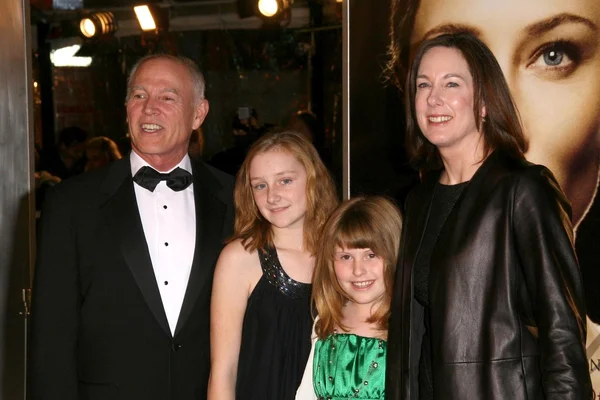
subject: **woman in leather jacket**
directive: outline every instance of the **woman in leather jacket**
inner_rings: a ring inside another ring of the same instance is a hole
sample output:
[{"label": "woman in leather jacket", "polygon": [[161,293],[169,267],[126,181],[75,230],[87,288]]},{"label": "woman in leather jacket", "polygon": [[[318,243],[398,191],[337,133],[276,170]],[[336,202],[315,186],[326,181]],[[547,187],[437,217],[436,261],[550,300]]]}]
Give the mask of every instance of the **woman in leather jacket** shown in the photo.
[{"label": "woman in leather jacket", "polygon": [[407,148],[424,181],[408,195],[390,322],[386,391],[388,399],[466,399],[591,399],[592,392],[585,350],[585,310],[581,276],[574,251],[569,204],[548,168],[527,162],[524,157],[526,146],[519,118],[501,69],[490,50],[469,32],[442,35],[424,42],[417,51],[406,83],[407,125]]}]

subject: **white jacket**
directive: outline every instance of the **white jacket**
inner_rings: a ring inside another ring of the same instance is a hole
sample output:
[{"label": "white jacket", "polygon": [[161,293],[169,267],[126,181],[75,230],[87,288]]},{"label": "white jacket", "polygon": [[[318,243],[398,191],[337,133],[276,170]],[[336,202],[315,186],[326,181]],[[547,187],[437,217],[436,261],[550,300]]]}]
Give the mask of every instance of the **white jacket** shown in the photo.
[{"label": "white jacket", "polygon": [[298,387],[295,399],[298,400],[317,400],[317,398],[314,390],[313,377],[313,367],[314,359],[315,345],[318,339],[315,330],[315,325],[318,319],[318,316],[314,322],[312,331],[311,340],[312,344],[311,349],[300,386]]}]

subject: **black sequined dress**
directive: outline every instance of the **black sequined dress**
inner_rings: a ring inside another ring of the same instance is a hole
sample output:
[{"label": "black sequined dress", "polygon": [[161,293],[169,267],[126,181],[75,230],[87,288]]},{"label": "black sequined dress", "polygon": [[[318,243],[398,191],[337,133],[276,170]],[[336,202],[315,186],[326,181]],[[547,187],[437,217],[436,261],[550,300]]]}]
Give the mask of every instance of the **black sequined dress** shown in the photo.
[{"label": "black sequined dress", "polygon": [[287,400],[293,400],[297,389],[301,381],[311,347],[312,319],[310,313],[310,303],[311,285],[295,281],[288,276],[281,266],[275,248],[258,252],[263,274],[249,298],[243,324],[242,337],[239,358],[236,391],[236,399]]}]

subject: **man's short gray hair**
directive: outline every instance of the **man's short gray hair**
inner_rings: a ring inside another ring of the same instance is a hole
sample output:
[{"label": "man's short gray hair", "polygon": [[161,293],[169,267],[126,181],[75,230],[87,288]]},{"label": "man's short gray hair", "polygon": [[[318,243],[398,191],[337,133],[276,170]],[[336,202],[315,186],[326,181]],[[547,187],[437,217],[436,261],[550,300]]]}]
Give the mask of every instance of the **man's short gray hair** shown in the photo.
[{"label": "man's short gray hair", "polygon": [[195,103],[198,103],[205,98],[205,81],[202,73],[194,61],[186,57],[167,54],[152,54],[143,57],[137,61],[131,69],[127,79],[127,88],[126,103],[129,99],[131,88],[131,84],[134,76],[141,65],[149,61],[156,60],[169,60],[181,65],[187,69],[192,79],[194,88],[194,99]]}]

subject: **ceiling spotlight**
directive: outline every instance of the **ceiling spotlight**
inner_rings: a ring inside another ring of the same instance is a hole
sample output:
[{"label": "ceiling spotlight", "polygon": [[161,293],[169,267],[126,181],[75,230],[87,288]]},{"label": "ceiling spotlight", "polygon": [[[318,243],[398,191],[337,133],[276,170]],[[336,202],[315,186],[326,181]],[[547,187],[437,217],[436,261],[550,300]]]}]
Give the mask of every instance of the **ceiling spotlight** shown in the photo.
[{"label": "ceiling spotlight", "polygon": [[275,16],[279,10],[278,0],[259,0],[258,3],[258,9],[260,13],[264,16],[269,18]]},{"label": "ceiling spotlight", "polygon": [[289,14],[293,0],[258,0],[257,6],[259,14],[258,15],[268,22],[269,21],[279,21],[289,19]]},{"label": "ceiling spotlight", "polygon": [[84,36],[89,38],[93,37],[96,33],[96,28],[94,24],[90,18],[85,18],[81,20],[80,24],[80,28],[81,32]]},{"label": "ceiling spotlight", "polygon": [[152,30],[156,30],[156,24],[148,6],[143,4],[142,6],[138,6],[134,7],[134,10],[139,23],[142,30],[147,31]]},{"label": "ceiling spotlight", "polygon": [[96,38],[104,35],[108,35],[116,32],[117,28],[116,21],[112,12],[99,12],[90,15],[80,21],[80,28],[81,34],[87,38]]},{"label": "ceiling spotlight", "polygon": [[267,24],[276,23],[289,19],[291,6],[294,0],[237,0],[237,7],[240,18],[247,18],[256,16],[262,18]]},{"label": "ceiling spotlight", "polygon": [[143,5],[139,6],[136,6],[133,8],[141,28],[144,31],[153,31],[168,30],[168,18],[167,11],[153,5]]}]

